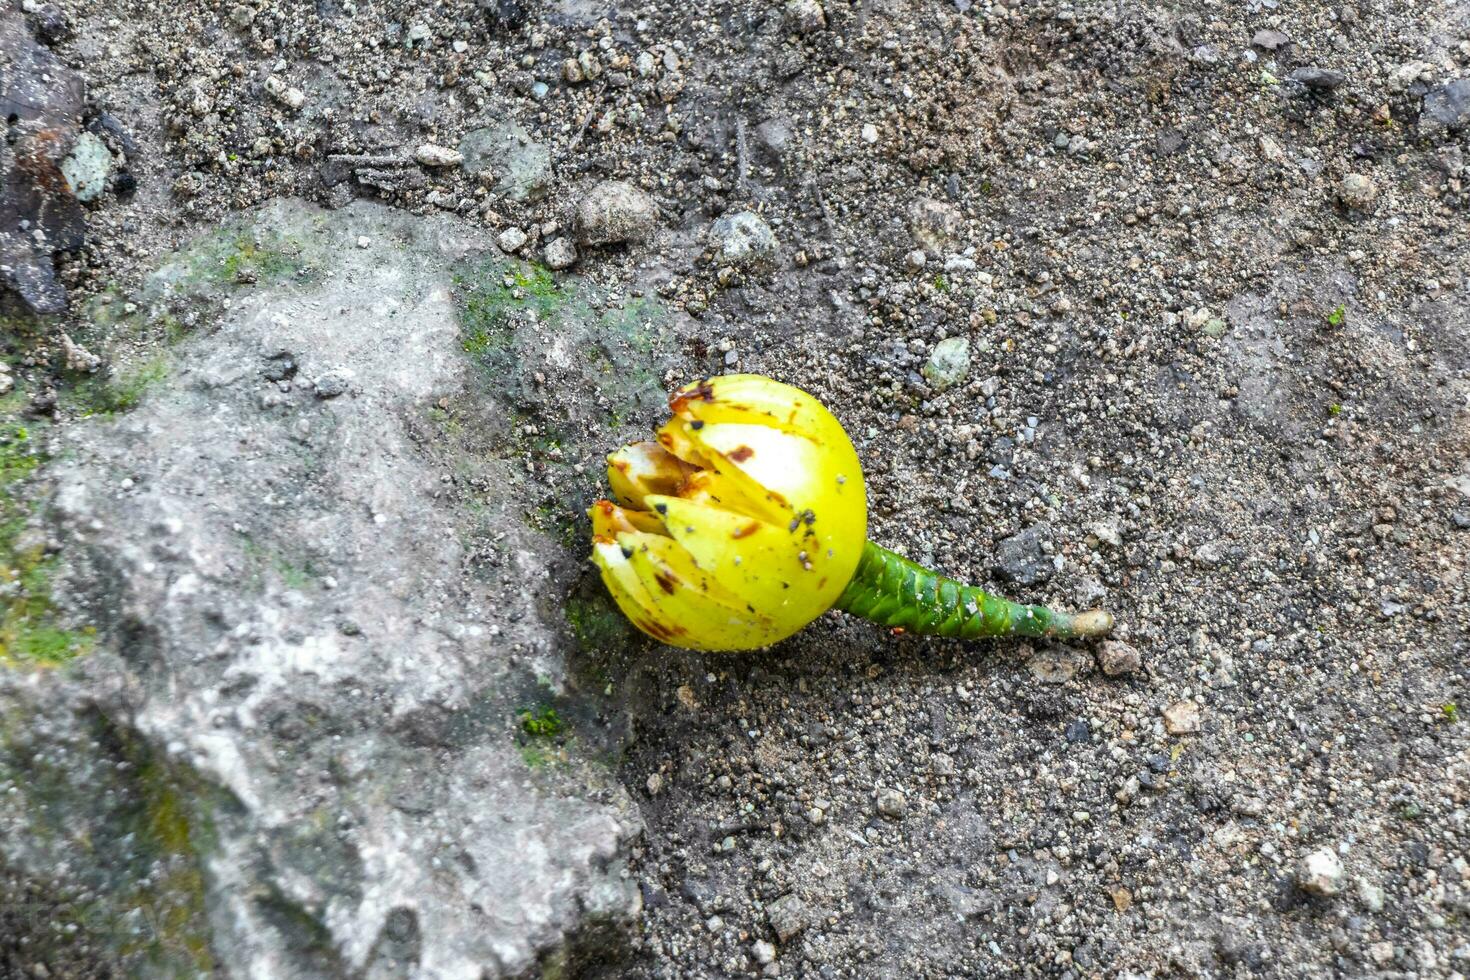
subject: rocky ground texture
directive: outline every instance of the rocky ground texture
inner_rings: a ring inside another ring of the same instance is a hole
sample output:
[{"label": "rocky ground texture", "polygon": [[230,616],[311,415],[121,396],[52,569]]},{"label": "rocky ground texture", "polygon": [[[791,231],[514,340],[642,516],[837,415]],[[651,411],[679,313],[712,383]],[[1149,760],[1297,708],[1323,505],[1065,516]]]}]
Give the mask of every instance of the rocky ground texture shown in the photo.
[{"label": "rocky ground texture", "polygon": [[[1051,3],[901,0],[607,4],[562,0],[102,4],[22,0],[0,30],[9,137],[0,156],[0,266],[8,296],[0,439],[0,977],[318,977],[1457,976],[1470,972],[1470,584],[1470,8],[1451,2]],[[733,369],[766,373],[812,390],[848,425],[867,468],[874,539],[935,567],[1026,600],[1114,610],[1119,631],[1101,645],[962,644],[887,635],[833,612],[776,649],[741,657],[678,653],[629,631],[586,562],[585,507],[600,494],[602,455],[660,421],[668,388]]]}]

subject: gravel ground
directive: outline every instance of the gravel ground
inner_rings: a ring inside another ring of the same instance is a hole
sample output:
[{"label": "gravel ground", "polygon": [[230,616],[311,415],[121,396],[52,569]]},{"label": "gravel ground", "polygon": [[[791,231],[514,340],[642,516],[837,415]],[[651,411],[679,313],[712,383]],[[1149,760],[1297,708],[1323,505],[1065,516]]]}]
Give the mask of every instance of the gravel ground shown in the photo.
[{"label": "gravel ground", "polygon": [[[1470,7],[1442,2],[1010,3],[879,0],[601,6],[576,0],[92,4],[60,3],[67,29],[52,49],[86,78],[94,110],[120,120],[136,190],[89,204],[89,245],[60,264],[77,321],[103,296],[125,296],[157,255],[236,211],[289,194],[337,208],[359,196],[492,228],[505,248],[612,289],[647,290],[687,318],[664,383],[735,369],[769,374],[813,390],[847,423],[868,469],[874,539],[951,574],[1061,607],[1109,606],[1119,617],[1117,640],[1094,649],[1020,644],[969,645],[887,636],[834,612],[779,648],[748,657],[683,655],[633,638],[585,645],[588,666],[619,678],[605,717],[647,828],[632,854],[645,910],[624,943],[586,959],[586,976],[1456,976],[1470,968],[1470,730],[1461,718],[1470,643],[1470,318],[1464,157],[1469,105]],[[45,391],[63,357],[45,336],[27,346],[26,390]],[[110,337],[76,326],[115,365],[148,355],[156,336]],[[595,577],[570,562],[553,578],[557,596],[595,594]],[[567,452],[593,475],[600,447],[585,439]],[[591,476],[564,491],[582,505],[599,493]]]}]

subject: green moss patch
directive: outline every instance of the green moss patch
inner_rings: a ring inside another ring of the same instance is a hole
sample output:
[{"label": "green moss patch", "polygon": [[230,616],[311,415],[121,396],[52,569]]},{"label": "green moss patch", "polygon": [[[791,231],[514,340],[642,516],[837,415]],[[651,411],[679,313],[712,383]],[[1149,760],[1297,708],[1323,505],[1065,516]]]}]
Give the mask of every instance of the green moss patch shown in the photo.
[{"label": "green moss patch", "polygon": [[55,558],[45,554],[43,543],[25,531],[34,506],[23,491],[28,477],[42,464],[42,457],[28,428],[9,422],[0,427],[0,664],[51,667],[61,665],[88,651],[92,645],[92,634],[62,628],[52,600],[51,583],[55,570]]},{"label": "green moss patch", "polygon": [[[541,318],[552,316],[569,298],[545,267],[529,263],[507,263],[491,257],[461,263],[452,275],[456,290],[456,306],[462,333],[462,347],[466,353],[483,360],[510,347],[514,332],[506,321],[512,313],[526,309]],[[499,358],[491,358],[498,365]]]},{"label": "green moss patch", "polygon": [[168,376],[168,363],[163,357],[157,357],[137,365],[100,375],[88,376],[77,382],[70,392],[70,400],[82,417],[98,416],[105,417],[128,411],[137,406],[147,391]]}]

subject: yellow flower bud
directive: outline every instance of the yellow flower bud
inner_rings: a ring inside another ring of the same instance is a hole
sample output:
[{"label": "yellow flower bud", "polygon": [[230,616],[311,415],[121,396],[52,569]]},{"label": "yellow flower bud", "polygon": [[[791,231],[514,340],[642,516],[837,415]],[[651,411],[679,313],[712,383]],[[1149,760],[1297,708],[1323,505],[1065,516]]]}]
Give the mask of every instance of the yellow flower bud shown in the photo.
[{"label": "yellow flower bud", "polygon": [[618,606],[641,630],[668,644],[696,649],[729,650],[760,648],[790,636],[834,605],[852,579],[865,550],[867,524],[865,485],[856,451],[838,420],[812,396],[794,387],[757,375],[730,375],[684,387],[669,398],[674,417],[657,431],[657,442],[630,444],[609,456],[608,476],[616,502],[600,501],[591,509],[594,560]]}]

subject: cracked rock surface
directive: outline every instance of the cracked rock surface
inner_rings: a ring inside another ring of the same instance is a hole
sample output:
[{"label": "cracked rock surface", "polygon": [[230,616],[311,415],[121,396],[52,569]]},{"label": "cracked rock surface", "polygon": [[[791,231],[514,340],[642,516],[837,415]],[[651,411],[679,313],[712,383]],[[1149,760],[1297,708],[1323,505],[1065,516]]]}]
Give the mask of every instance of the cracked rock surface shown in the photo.
[{"label": "cracked rock surface", "polygon": [[[118,919],[91,936],[126,969],[216,966],[238,977],[419,976],[471,979],[519,974],[561,947],[566,933],[636,914],[641,898],[620,869],[640,820],[612,773],[574,750],[515,741],[518,713],[566,686],[557,632],[536,601],[546,575],[539,542],[516,511],[524,479],[511,459],[483,459],[474,513],[444,490],[443,463],[422,432],[437,401],[464,393],[478,371],[462,348],[449,267],[484,248],[481,236],[365,203],[331,216],[289,201],[257,215],[254,226],[303,248],[300,276],[236,300],[209,331],[168,351],[166,376],[131,413],[69,430],[51,473],[58,533],[71,561],[70,600],[90,611],[98,634],[83,677],[44,692],[6,671],[0,697],[7,719],[44,718],[25,746],[7,742],[4,763],[46,754],[59,782],[23,781],[0,799],[2,861],[39,877],[68,866],[73,881],[94,881],[96,906],[112,903]],[[147,905],[163,919],[138,927],[138,957],[117,930],[151,887]],[[116,813],[86,807],[91,784],[117,795]],[[474,424],[493,428],[509,410],[487,400]],[[172,869],[163,879],[146,873],[150,861]]]}]

